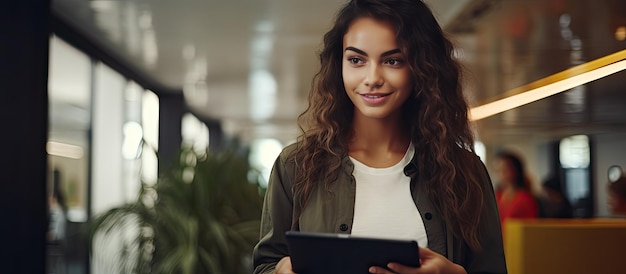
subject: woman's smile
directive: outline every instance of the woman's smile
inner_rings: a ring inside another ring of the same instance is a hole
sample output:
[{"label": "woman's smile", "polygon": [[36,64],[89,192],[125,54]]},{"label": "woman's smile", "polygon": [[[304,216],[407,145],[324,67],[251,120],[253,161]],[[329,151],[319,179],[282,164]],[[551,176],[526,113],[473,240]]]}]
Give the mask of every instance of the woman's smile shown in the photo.
[{"label": "woman's smile", "polygon": [[383,105],[387,100],[392,93],[359,93],[359,94],[364,102],[369,106],[374,106]]}]

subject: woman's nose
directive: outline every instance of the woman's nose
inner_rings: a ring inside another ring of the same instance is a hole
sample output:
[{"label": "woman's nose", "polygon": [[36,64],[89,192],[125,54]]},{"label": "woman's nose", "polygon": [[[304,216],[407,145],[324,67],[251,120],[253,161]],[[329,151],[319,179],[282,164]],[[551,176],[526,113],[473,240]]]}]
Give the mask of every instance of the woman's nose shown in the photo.
[{"label": "woman's nose", "polygon": [[384,82],[383,78],[380,71],[380,66],[376,65],[377,64],[373,64],[369,66],[365,80],[365,85],[370,88],[377,88],[381,86]]}]

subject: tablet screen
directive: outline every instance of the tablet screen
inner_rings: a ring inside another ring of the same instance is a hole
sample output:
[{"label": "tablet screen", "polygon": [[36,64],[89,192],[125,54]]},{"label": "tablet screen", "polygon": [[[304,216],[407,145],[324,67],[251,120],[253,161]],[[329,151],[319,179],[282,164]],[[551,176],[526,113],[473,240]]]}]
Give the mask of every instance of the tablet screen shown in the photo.
[{"label": "tablet screen", "polygon": [[390,262],[394,262],[409,266],[419,267],[419,249],[416,241],[369,238],[352,236],[348,234],[314,233],[291,231],[285,233],[289,247],[289,251],[294,272],[301,274],[312,273],[368,273],[369,266],[379,266],[384,267]]}]

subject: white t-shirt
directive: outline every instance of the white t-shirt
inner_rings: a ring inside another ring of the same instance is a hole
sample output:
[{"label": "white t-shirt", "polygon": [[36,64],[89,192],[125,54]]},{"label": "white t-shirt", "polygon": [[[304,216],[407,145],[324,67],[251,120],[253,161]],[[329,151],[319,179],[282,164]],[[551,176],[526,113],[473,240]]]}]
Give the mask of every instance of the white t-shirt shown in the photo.
[{"label": "white t-shirt", "polygon": [[427,247],[428,241],[423,221],[411,195],[410,184],[410,178],[404,174],[404,168],[410,161],[415,153],[413,145],[411,144],[402,160],[393,166],[385,168],[371,168],[351,157],[350,158],[354,165],[353,175],[356,181],[355,209],[353,222],[352,235],[358,236],[393,239],[416,240],[421,247]]}]

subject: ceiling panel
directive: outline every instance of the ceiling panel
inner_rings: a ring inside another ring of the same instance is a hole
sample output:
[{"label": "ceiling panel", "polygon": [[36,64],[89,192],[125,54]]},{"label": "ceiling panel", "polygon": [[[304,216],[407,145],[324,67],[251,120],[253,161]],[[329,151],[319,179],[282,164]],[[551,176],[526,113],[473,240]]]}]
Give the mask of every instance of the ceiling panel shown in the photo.
[{"label": "ceiling panel", "polygon": [[[464,62],[469,70],[470,92],[469,96],[474,106],[490,101],[508,91],[586,62],[626,49],[626,41],[616,39],[615,32],[626,17],[626,8],[618,8],[625,2],[612,0],[606,1],[579,0],[573,1],[561,0],[536,1],[485,1],[488,5],[479,6],[479,11],[467,9],[448,28],[458,40],[464,54],[470,57]],[[547,98],[476,122],[482,140],[491,143],[504,143],[530,139],[551,140],[574,134],[597,134],[620,131],[626,129],[626,113],[623,107],[626,103],[626,71],[616,74]]]},{"label": "ceiling panel", "polygon": [[[311,79],[319,67],[316,54],[320,48],[322,36],[330,27],[331,19],[344,0],[295,1],[291,0],[189,0],[113,1],[55,0],[52,5],[55,15],[64,19],[104,49],[144,75],[170,90],[184,90],[193,110],[199,115],[223,120],[227,134],[238,134],[247,139],[272,136],[284,141],[293,139],[297,133],[296,118],[304,109]],[[573,66],[626,48],[626,41],[618,41],[614,35],[617,28],[626,25],[626,1],[618,0],[434,0],[428,1],[458,47],[461,58],[466,68],[468,98],[474,106],[490,100],[513,88],[529,83]],[[587,130],[591,132],[622,131],[626,121],[625,76],[623,72],[573,90],[476,122],[480,137],[488,142],[507,142],[524,138],[556,138]],[[265,90],[267,96],[253,97],[254,77],[258,71],[272,77],[260,79],[269,86],[276,86],[276,90]],[[272,111],[259,118],[255,111],[273,105]]]}]

